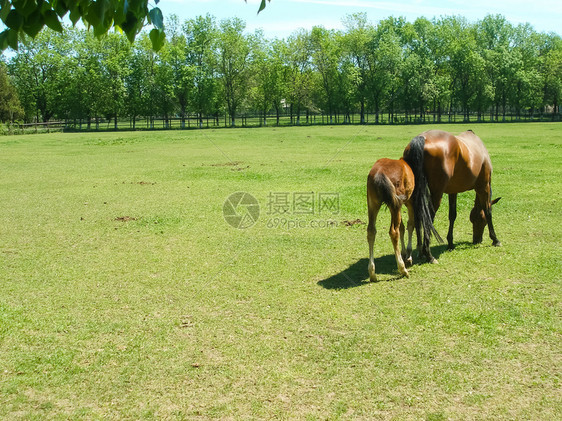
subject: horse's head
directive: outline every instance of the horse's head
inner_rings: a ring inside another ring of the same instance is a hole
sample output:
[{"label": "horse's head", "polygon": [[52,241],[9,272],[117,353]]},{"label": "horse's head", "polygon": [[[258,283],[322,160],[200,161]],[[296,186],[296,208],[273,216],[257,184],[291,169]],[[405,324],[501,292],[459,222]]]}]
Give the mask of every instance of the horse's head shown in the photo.
[{"label": "horse's head", "polygon": [[[487,224],[487,222],[484,211],[477,203],[470,212],[470,220],[473,225],[473,243],[477,244],[482,242],[483,232]],[[499,201],[501,197],[494,199],[491,203],[492,206]]]}]

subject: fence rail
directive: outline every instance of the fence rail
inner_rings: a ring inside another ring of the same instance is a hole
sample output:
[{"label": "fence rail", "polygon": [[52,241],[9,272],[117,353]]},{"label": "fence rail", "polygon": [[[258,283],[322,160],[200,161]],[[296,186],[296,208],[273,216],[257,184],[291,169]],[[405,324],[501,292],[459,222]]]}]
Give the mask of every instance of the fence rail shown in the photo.
[{"label": "fence rail", "polygon": [[[142,130],[176,130],[232,127],[230,120],[227,115],[205,117],[202,119],[192,115],[182,118],[178,117],[166,118],[154,118],[118,119],[103,119],[55,121],[20,124],[12,124],[7,131],[13,133],[35,133],[69,131],[119,131]],[[493,114],[477,115],[472,113],[467,117],[462,114],[438,114],[428,113],[421,117],[402,113],[390,116],[386,114],[379,114],[378,122],[373,113],[367,113],[365,117],[365,124],[390,125],[466,123],[480,123],[539,122],[562,121],[562,115],[558,113],[512,114],[501,115],[497,117]],[[243,114],[236,118],[235,127],[292,126],[361,124],[360,114],[328,116],[324,114],[314,114],[310,113],[298,116],[280,115],[278,120],[277,115],[271,115]]]}]

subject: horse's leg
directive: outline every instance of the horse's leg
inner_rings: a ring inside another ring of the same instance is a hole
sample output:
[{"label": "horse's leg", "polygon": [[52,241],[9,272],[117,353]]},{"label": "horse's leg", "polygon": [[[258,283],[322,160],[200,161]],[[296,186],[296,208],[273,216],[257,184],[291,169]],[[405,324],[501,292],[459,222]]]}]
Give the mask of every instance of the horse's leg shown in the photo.
[{"label": "horse's leg", "polygon": [[376,236],[376,219],[381,206],[381,204],[377,202],[372,198],[368,197],[368,216],[369,220],[367,230],[367,237],[369,248],[369,262],[368,269],[371,281],[374,282],[377,280],[375,272],[374,251],[374,244]]},{"label": "horse's leg", "polygon": [[448,195],[449,199],[449,228],[447,236],[448,247],[449,251],[454,249],[453,238],[453,231],[454,223],[456,219],[457,215],[457,193],[452,193]]},{"label": "horse's leg", "polygon": [[475,198],[473,209],[471,211],[470,216],[470,220],[473,225],[473,244],[480,244],[482,241],[482,237],[485,226],[488,222],[485,222],[485,218],[483,210],[481,207],[479,197],[477,192]]},{"label": "horse's leg", "polygon": [[406,249],[404,241],[405,227],[402,219],[401,218],[400,225],[400,236],[401,252],[404,256]]},{"label": "horse's leg", "polygon": [[416,223],[415,227],[416,237],[417,239],[416,248],[418,255],[420,259],[423,255],[423,232],[421,228]]},{"label": "horse's leg", "polygon": [[491,206],[489,210],[489,211],[486,215],[486,217],[488,225],[490,238],[491,238],[493,242],[493,246],[500,247],[502,246],[501,242],[500,242],[495,233],[495,231],[492,223]]},{"label": "horse's leg", "polygon": [[[427,259],[429,263],[436,264],[439,262],[435,259],[431,254],[430,247],[430,233],[424,231],[423,242],[422,253]],[[441,201],[443,192],[439,191],[440,192],[432,192],[431,195],[432,204],[433,208],[431,214],[431,222],[434,222],[435,215],[437,211],[440,206]]]},{"label": "horse's leg", "polygon": [[389,208],[391,213],[391,224],[389,232],[390,237],[394,248],[396,260],[399,272],[403,275],[407,277],[409,276],[408,272],[403,261],[399,247],[400,233],[400,225],[402,225],[400,208]]},{"label": "horse's leg", "polygon": [[477,192],[478,197],[481,206],[484,212],[489,231],[489,235],[492,241],[494,246],[501,246],[501,243],[496,236],[492,221],[492,215],[491,194],[490,187],[488,187],[485,192],[481,193]]},{"label": "horse's leg", "polygon": [[408,201],[406,205],[408,212],[408,221],[407,225],[408,235],[408,242],[404,257],[405,257],[405,265],[408,267],[412,266],[413,262],[412,255],[412,240],[414,228],[414,211],[411,203]]}]

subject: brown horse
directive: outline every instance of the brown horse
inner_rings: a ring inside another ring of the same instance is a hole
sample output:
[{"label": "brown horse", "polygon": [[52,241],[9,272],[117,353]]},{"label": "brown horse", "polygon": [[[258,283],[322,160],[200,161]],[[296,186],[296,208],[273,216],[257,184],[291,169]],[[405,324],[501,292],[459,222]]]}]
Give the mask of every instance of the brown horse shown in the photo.
[{"label": "brown horse", "polygon": [[[414,228],[414,214],[429,215],[429,211],[419,212],[411,200],[415,185],[414,173],[408,164],[402,159],[397,160],[382,158],[376,162],[369,173],[367,181],[367,198],[369,223],[367,229],[367,238],[369,246],[369,263],[368,268],[371,282],[376,280],[374,257],[374,245],[376,234],[376,218],[383,203],[387,205],[391,214],[391,223],[389,234],[394,248],[397,265],[401,275],[409,276],[405,265],[412,266],[412,236]],[[406,250],[404,243],[405,228],[401,218],[401,208],[404,203],[407,207],[409,216],[408,225],[408,245]],[[429,230],[434,229],[430,220],[426,219],[420,223]],[[398,246],[399,238],[401,242],[402,252],[406,260],[406,264]]]},{"label": "brown horse", "polygon": [[[445,131],[431,130],[423,133],[412,140],[404,151],[403,158],[412,166],[412,161],[419,160],[419,153],[423,150],[423,170],[415,170],[416,186],[417,191],[413,193],[415,200],[429,200],[431,205],[429,209],[432,222],[440,205],[443,193],[447,193],[449,197],[449,228],[447,236],[448,248],[453,250],[453,228],[457,213],[456,207],[458,193],[474,189],[476,193],[475,203],[470,218],[473,225],[473,243],[481,243],[484,227],[488,224],[489,234],[494,246],[501,246],[493,228],[491,208],[499,199],[491,201],[491,185],[492,165],[488,152],[480,138],[470,130],[455,136]],[[420,252],[431,262],[436,262],[430,251],[429,244],[431,232],[424,232],[423,241]],[[420,228],[416,222],[416,232],[418,236],[418,249],[421,243]],[[429,187],[428,193],[425,186]]]}]

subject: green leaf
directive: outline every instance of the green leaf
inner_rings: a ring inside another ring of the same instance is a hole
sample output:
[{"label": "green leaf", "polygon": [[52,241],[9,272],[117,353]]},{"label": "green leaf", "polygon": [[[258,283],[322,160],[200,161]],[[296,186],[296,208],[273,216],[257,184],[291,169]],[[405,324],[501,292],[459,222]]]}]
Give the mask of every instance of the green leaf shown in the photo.
[{"label": "green leaf", "polygon": [[152,46],[155,51],[159,51],[162,47],[165,41],[165,34],[163,30],[157,29],[155,28],[150,31],[149,36],[150,39],[152,43]]},{"label": "green leaf", "polygon": [[51,2],[54,0],[49,1],[41,0],[37,0],[40,12],[43,14],[48,10],[52,10],[52,7]]},{"label": "green leaf", "polygon": [[0,0],[0,18],[4,23],[6,19],[11,9],[11,5],[9,0]]},{"label": "green leaf", "polygon": [[[103,15],[102,13],[100,17],[99,6],[96,2],[92,2],[88,7],[87,11],[85,11],[83,18],[91,25],[95,28],[101,24],[101,19],[103,19]],[[80,11],[77,12],[80,13]],[[71,15],[72,17],[72,12]]]},{"label": "green leaf", "polygon": [[51,29],[59,33],[63,31],[62,25],[58,19],[57,14],[53,11],[52,10],[48,10],[44,15],[44,20],[46,25]]},{"label": "green leaf", "polygon": [[37,6],[37,4],[35,0],[13,0],[12,4],[13,4],[14,9],[18,11],[22,16],[26,17],[36,10]]},{"label": "green leaf", "polygon": [[8,32],[8,44],[12,49],[17,50],[18,48],[18,33],[15,31],[12,31]]},{"label": "green leaf", "polygon": [[45,23],[44,18],[39,11],[36,11],[29,16],[28,16],[22,28],[25,33],[31,37],[34,38],[39,32],[43,27]]},{"label": "green leaf", "polygon": [[81,16],[81,13],[79,8],[77,4],[75,3],[74,3],[71,5],[69,17],[73,25],[77,25],[76,24],[79,20]]},{"label": "green leaf", "polygon": [[[266,4],[266,0],[262,0],[260,4],[260,5],[259,9],[257,13],[259,14],[264,8],[265,10]],[[247,3],[247,0],[244,1]],[[267,0],[269,1],[271,0]]]},{"label": "green leaf", "polygon": [[163,16],[161,10],[158,8],[152,8],[149,13],[149,17],[151,22],[157,29],[162,30],[164,26],[163,23]]},{"label": "green leaf", "polygon": [[132,12],[127,13],[125,21],[120,24],[121,28],[131,43],[134,41],[137,31],[138,19]]},{"label": "green leaf", "polygon": [[8,44],[12,49],[17,50],[18,48],[18,32],[16,31],[10,30],[8,33]]},{"label": "green leaf", "polygon": [[53,4],[53,6],[54,10],[58,16],[62,18],[69,10],[69,8],[64,1],[60,1],[60,0]]},{"label": "green leaf", "polygon": [[10,29],[3,30],[5,31],[0,32],[0,51],[3,51],[8,48],[9,45],[8,40]]},{"label": "green leaf", "polygon": [[137,34],[137,31],[135,27],[129,28],[131,29],[126,29],[123,27],[121,27],[121,28],[127,37],[130,43],[133,43]]},{"label": "green leaf", "polygon": [[12,29],[17,31],[17,30],[21,29],[24,23],[24,19],[22,15],[17,11],[13,9],[12,9],[9,13],[6,19],[5,23],[8,28]]},{"label": "green leaf", "polygon": [[120,2],[114,9],[114,13],[113,17],[114,21],[114,26],[118,26],[120,27],[122,23],[126,20],[126,13],[127,13],[126,9],[128,6],[128,4],[126,0],[124,2]]},{"label": "green leaf", "polygon": [[87,22],[91,24],[94,28],[94,32],[98,35],[101,33],[105,33],[104,27],[107,26],[106,23],[108,17],[106,15],[109,11],[107,10],[108,3],[104,0],[99,0],[91,3],[88,7],[86,14],[86,18]]}]

